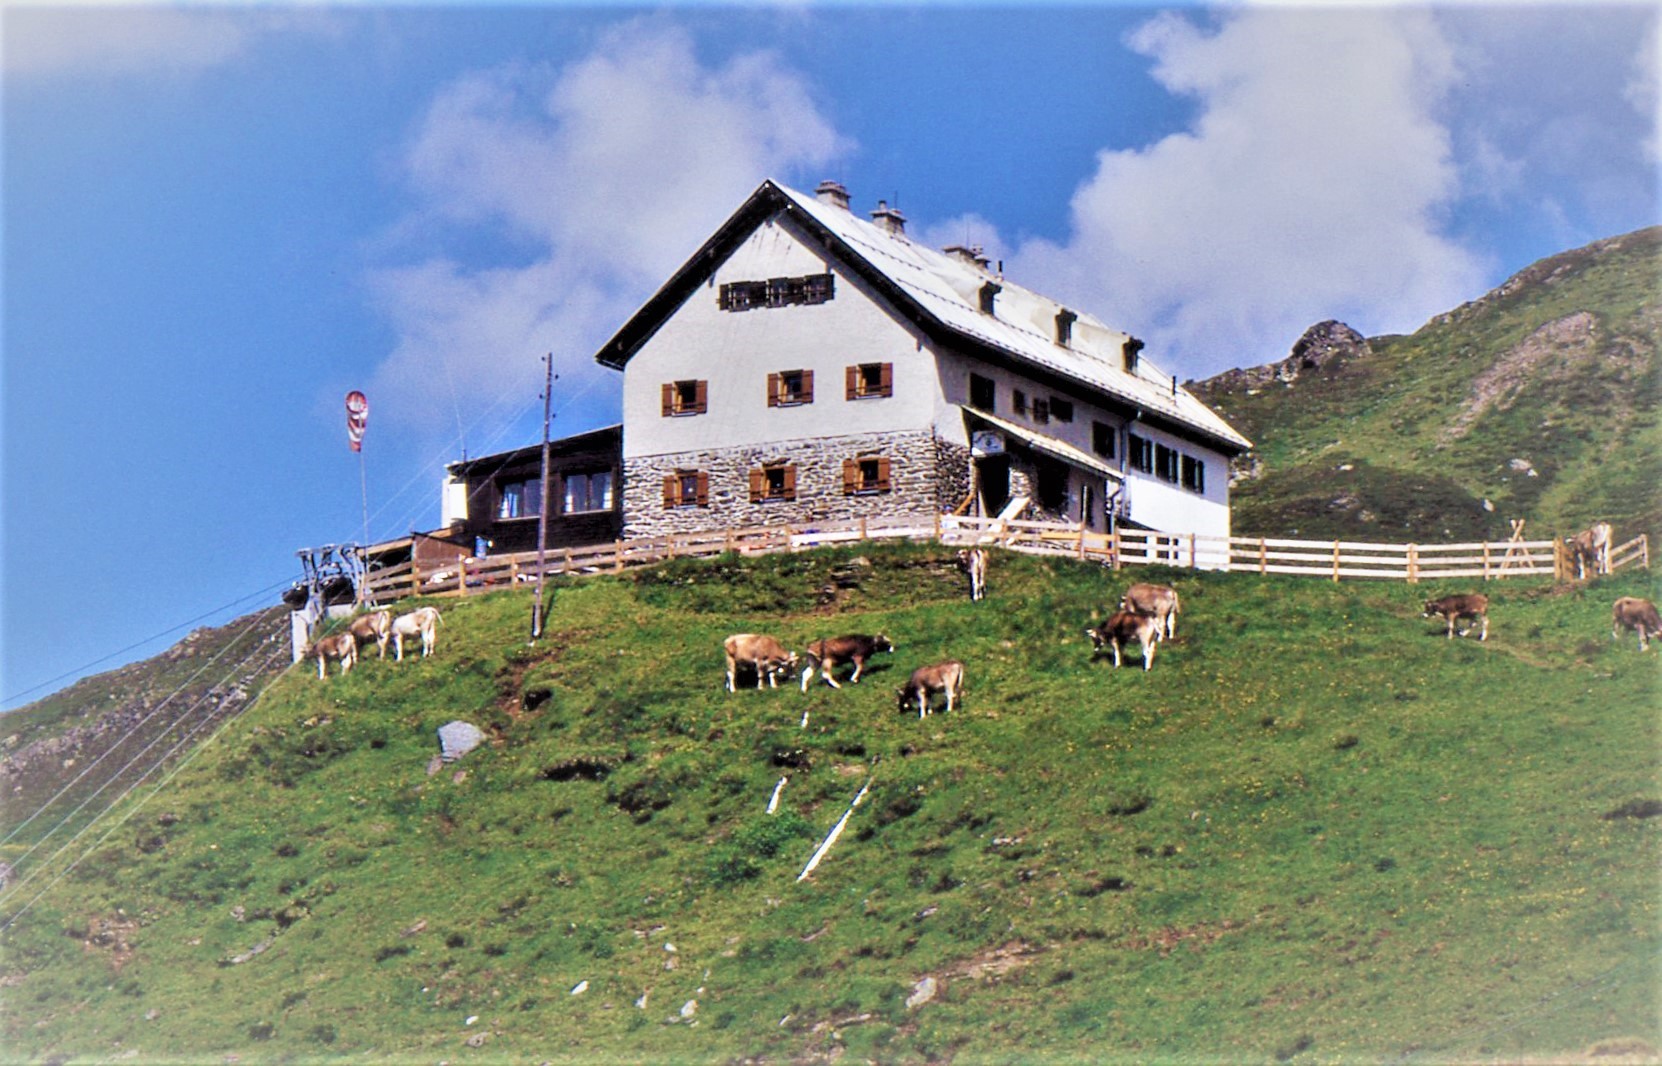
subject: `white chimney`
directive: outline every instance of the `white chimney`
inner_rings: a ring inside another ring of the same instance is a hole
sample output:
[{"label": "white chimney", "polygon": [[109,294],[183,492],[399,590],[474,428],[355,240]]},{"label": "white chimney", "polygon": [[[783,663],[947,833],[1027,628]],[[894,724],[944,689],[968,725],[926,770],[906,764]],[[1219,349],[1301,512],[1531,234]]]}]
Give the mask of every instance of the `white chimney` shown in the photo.
[{"label": "white chimney", "polygon": [[877,227],[889,233],[896,235],[904,235],[905,217],[897,208],[890,208],[885,200],[879,200],[877,209],[871,212],[871,218]]},{"label": "white chimney", "polygon": [[819,183],[816,189],[816,197],[820,202],[846,210],[850,209],[850,196],[845,186],[835,180],[826,180]]},{"label": "white chimney", "polygon": [[953,245],[945,247],[943,251],[946,255],[984,271],[988,269],[990,261],[985,255],[981,245]]}]

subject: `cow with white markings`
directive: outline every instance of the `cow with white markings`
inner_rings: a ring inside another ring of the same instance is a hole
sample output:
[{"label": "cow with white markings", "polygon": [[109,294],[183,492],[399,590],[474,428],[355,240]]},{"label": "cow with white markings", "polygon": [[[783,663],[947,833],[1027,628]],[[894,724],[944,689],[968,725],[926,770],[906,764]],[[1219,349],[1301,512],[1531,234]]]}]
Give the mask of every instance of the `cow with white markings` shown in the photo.
[{"label": "cow with white markings", "polygon": [[426,606],[394,618],[391,627],[391,634],[395,649],[395,661],[402,661],[403,639],[420,637],[423,659],[436,651],[436,635],[441,619],[438,608]]},{"label": "cow with white markings", "polygon": [[1446,620],[1448,638],[1453,639],[1458,623],[1464,621],[1468,623],[1466,627],[1459,630],[1459,635],[1465,637],[1475,625],[1481,625],[1479,641],[1486,641],[1488,626],[1487,614],[1488,599],[1485,595],[1468,593],[1451,595],[1426,602],[1422,618],[1441,617]]},{"label": "cow with white markings", "polygon": [[357,639],[348,629],[320,639],[308,648],[307,655],[316,658],[320,680],[327,678],[326,665],[329,661],[338,661],[340,665],[340,674],[344,675],[355,664],[357,657]]},{"label": "cow with white markings", "polygon": [[378,651],[378,658],[384,659],[385,650],[391,636],[392,616],[390,611],[379,610],[354,618],[348,628],[360,646],[365,646],[371,641],[375,641]]},{"label": "cow with white markings", "polygon": [[960,564],[970,578],[972,601],[978,601],[985,596],[988,564],[988,554],[984,548],[976,548],[961,550],[956,554]]},{"label": "cow with white markings", "polygon": [[841,688],[833,675],[833,670],[842,664],[851,663],[855,666],[848,683],[857,683],[867,661],[877,653],[894,652],[894,646],[886,635],[849,634],[815,641],[807,646],[803,659],[804,665],[801,677],[801,689],[805,694],[816,670],[832,688]]},{"label": "cow with white markings", "polygon": [[1121,611],[1135,612],[1151,616],[1157,623],[1157,635],[1160,639],[1169,640],[1175,638],[1175,620],[1181,609],[1180,597],[1174,588],[1148,583],[1138,583],[1130,586],[1122,596],[1119,606]]},{"label": "cow with white markings", "polygon": [[898,709],[906,711],[916,704],[920,719],[933,712],[932,704],[936,695],[945,695],[945,711],[950,714],[955,703],[963,701],[964,664],[956,660],[947,660],[914,670],[906,684],[897,690]]},{"label": "cow with white markings", "polygon": [[1585,580],[1589,567],[1595,575],[1605,575],[1611,572],[1610,554],[1613,541],[1613,530],[1610,522],[1600,521],[1592,524],[1589,528],[1565,539],[1567,550],[1576,567],[1578,580]]},{"label": "cow with white markings", "polygon": [[1122,651],[1134,641],[1139,644],[1145,672],[1151,669],[1155,648],[1160,639],[1160,623],[1153,615],[1131,610],[1118,610],[1102,623],[1085,631],[1093,643],[1093,658],[1106,646],[1111,650],[1115,668],[1122,666]]},{"label": "cow with white markings", "polygon": [[726,691],[735,692],[738,672],[742,668],[754,671],[758,691],[762,688],[764,680],[773,688],[777,689],[779,676],[788,676],[796,670],[800,658],[772,636],[746,633],[730,635],[723,644],[726,660]]},{"label": "cow with white markings", "polygon": [[1649,638],[1662,632],[1662,619],[1655,604],[1644,598],[1623,596],[1614,602],[1612,616],[1612,639],[1618,639],[1622,629],[1634,631],[1638,634],[1639,647],[1641,651],[1647,650]]}]

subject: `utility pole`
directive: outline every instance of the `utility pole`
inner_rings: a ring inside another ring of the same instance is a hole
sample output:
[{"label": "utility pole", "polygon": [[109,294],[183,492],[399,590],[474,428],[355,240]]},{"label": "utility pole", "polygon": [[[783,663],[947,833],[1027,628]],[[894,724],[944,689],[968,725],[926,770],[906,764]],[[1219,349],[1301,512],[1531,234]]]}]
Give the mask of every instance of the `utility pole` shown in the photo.
[{"label": "utility pole", "polygon": [[537,543],[537,578],[532,620],[531,643],[542,636],[547,528],[550,490],[548,478],[550,454],[551,399],[554,376],[552,368],[552,352],[545,356],[544,422],[541,453],[540,482],[541,486]]}]

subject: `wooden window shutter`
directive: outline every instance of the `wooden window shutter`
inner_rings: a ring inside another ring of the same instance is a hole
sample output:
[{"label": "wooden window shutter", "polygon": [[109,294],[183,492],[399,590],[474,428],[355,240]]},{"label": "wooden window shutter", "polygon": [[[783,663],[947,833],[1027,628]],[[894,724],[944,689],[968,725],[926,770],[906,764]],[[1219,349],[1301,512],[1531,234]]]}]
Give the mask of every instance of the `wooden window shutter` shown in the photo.
[{"label": "wooden window shutter", "polygon": [[695,392],[695,406],[697,413],[706,413],[708,408],[707,393],[708,381],[703,379],[696,381]]},{"label": "wooden window shutter", "polygon": [[843,494],[852,495],[856,493],[860,486],[860,465],[858,459],[844,459],[843,464]]},{"label": "wooden window shutter", "polygon": [[800,401],[804,403],[812,403],[814,394],[814,372],[810,369],[806,369],[801,372],[802,387]]},{"label": "wooden window shutter", "polygon": [[890,492],[891,484],[891,469],[890,460],[884,456],[877,459],[878,479],[877,489],[882,492]]},{"label": "wooden window shutter", "polygon": [[676,386],[673,382],[667,382],[662,385],[662,415],[667,418],[675,413]]},{"label": "wooden window shutter", "polygon": [[788,464],[784,469],[784,499],[791,501],[796,499],[796,467]]},{"label": "wooden window shutter", "polygon": [[673,508],[680,505],[680,480],[678,475],[666,475],[663,481],[663,500],[665,508]]},{"label": "wooden window shutter", "polygon": [[883,396],[893,396],[893,364],[886,362],[881,364],[880,371],[879,393]]},{"label": "wooden window shutter", "polygon": [[781,385],[779,373],[775,372],[768,375],[767,384],[767,404],[770,408],[779,406]]},{"label": "wooden window shutter", "polygon": [[845,368],[845,399],[853,400],[859,397],[860,367],[856,365],[850,365]]},{"label": "wooden window shutter", "polygon": [[761,468],[752,468],[749,473],[749,489],[751,502],[759,502],[765,498],[767,481],[765,471]]},{"label": "wooden window shutter", "polygon": [[703,507],[708,506],[708,473],[700,470],[696,476],[697,480],[696,487],[696,502],[698,506]]}]

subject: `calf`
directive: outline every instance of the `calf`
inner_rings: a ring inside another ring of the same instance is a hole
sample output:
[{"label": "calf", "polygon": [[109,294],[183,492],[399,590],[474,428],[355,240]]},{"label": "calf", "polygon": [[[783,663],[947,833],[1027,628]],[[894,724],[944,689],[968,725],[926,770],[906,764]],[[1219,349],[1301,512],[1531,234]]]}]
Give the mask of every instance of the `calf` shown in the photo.
[{"label": "calf", "polygon": [[779,641],[770,636],[755,634],[734,634],[724,640],[726,660],[726,691],[736,691],[736,677],[739,666],[755,669],[759,691],[765,678],[771,688],[777,688],[778,675],[793,673],[798,663],[798,656],[784,647]]},{"label": "calf", "polygon": [[1175,619],[1181,608],[1179,596],[1175,590],[1166,586],[1143,583],[1130,585],[1122,597],[1119,606],[1121,611],[1133,611],[1153,617],[1157,623],[1157,637],[1168,640],[1175,638]]},{"label": "calf", "polygon": [[988,561],[987,552],[981,548],[959,550],[957,554],[960,564],[970,577],[972,601],[978,601],[984,597],[985,591]]},{"label": "calf", "polygon": [[1155,647],[1160,638],[1160,622],[1152,615],[1136,611],[1119,610],[1098,626],[1085,630],[1086,634],[1093,642],[1093,658],[1106,645],[1112,650],[1115,668],[1121,667],[1122,649],[1134,640],[1139,643],[1145,672],[1151,668]]},{"label": "calf", "polygon": [[436,648],[436,631],[441,619],[438,608],[426,606],[396,617],[391,623],[391,633],[395,648],[395,661],[402,661],[403,638],[419,636],[421,640],[423,658],[429,656]]},{"label": "calf", "polygon": [[834,638],[818,640],[809,644],[806,650],[804,667],[801,677],[801,689],[805,694],[816,668],[828,684],[835,688],[841,687],[833,676],[833,668],[851,661],[855,666],[848,682],[853,683],[858,681],[866,661],[876,653],[893,652],[894,646],[885,635],[850,634]]},{"label": "calf", "polygon": [[372,640],[377,644],[379,658],[384,659],[385,649],[390,638],[392,618],[390,611],[381,610],[354,618],[349,626],[349,631],[361,646]]},{"label": "calf", "polygon": [[1565,540],[1568,551],[1576,566],[1578,580],[1585,579],[1589,562],[1595,574],[1602,575],[1611,573],[1610,556],[1613,533],[1610,523],[1601,521]]},{"label": "calf", "polygon": [[340,673],[343,675],[356,663],[357,641],[349,629],[330,636],[322,638],[311,645],[308,653],[317,659],[318,669],[320,679],[326,679],[326,664],[330,659],[339,661],[341,665]]},{"label": "calf", "polygon": [[906,685],[897,690],[898,710],[908,710],[912,702],[916,700],[920,719],[931,712],[931,705],[934,695],[944,693],[946,700],[946,712],[951,713],[955,701],[961,702],[963,693],[964,667],[962,661],[948,660],[932,665],[918,668],[911,675]]},{"label": "calf", "polygon": [[1621,597],[1613,604],[1613,639],[1619,637],[1620,630],[1624,628],[1637,631],[1640,650],[1647,650],[1649,637],[1662,633],[1662,619],[1659,615],[1657,606],[1649,600],[1635,597]]},{"label": "calf", "polygon": [[[1447,637],[1452,640],[1458,620],[1467,619],[1481,623],[1480,642],[1487,639],[1487,596],[1480,594],[1457,594],[1426,602],[1422,617],[1442,616],[1447,621]],[[1463,638],[1471,630],[1470,624],[1459,632]]]}]

